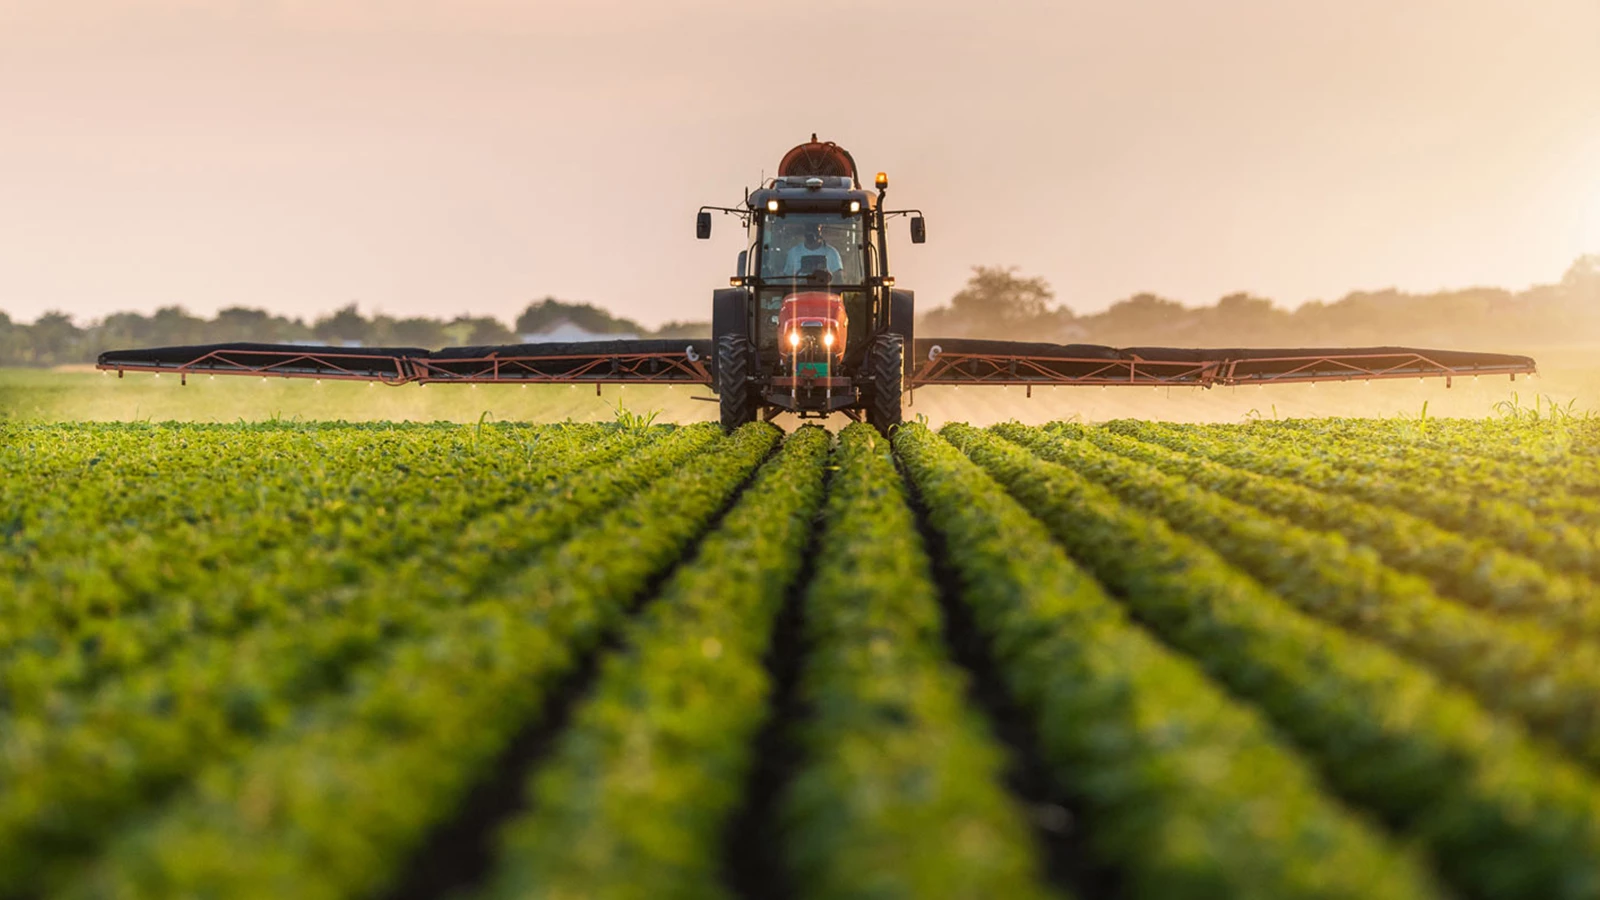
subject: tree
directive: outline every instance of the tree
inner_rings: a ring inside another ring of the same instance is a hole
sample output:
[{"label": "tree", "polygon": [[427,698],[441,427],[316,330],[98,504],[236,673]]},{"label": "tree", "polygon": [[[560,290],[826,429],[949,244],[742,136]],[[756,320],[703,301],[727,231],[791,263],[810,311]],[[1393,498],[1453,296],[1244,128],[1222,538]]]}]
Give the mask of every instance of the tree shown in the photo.
[{"label": "tree", "polygon": [[1586,312],[1593,314],[1600,311],[1600,254],[1587,254],[1578,258],[1569,268],[1562,279],[1561,286],[1570,300],[1583,307]]},{"label": "tree", "polygon": [[1048,313],[1055,294],[1043,277],[1023,278],[1016,276],[1016,267],[1000,267],[974,266],[974,272],[964,288],[952,298],[951,307],[960,316],[976,319],[990,318],[1013,324],[1027,323]]},{"label": "tree", "polygon": [[237,307],[232,307],[219,310],[212,325],[212,338],[218,342],[237,341],[267,341],[273,339],[272,317],[267,311]]},{"label": "tree", "polygon": [[589,332],[599,334],[642,334],[647,330],[630,319],[615,317],[607,311],[588,303],[568,303],[547,296],[541,301],[529,304],[515,321],[514,330],[519,334],[536,334],[549,331],[565,322]]},{"label": "tree", "polygon": [[1245,292],[1238,292],[1219,298],[1215,308],[1219,318],[1243,321],[1268,318],[1277,312],[1271,300],[1251,295]]},{"label": "tree", "polygon": [[387,321],[383,342],[387,344],[435,349],[445,346],[450,342],[445,323],[435,319],[416,317]]},{"label": "tree", "polygon": [[1189,310],[1178,302],[1149,293],[1141,293],[1115,303],[1102,313],[1083,320],[1095,340],[1118,345],[1149,345],[1177,339],[1192,330],[1193,321]]},{"label": "tree", "polygon": [[513,343],[517,337],[502,323],[491,317],[471,317],[462,315],[458,317],[442,328],[452,344],[464,346],[478,346]]},{"label": "tree", "polygon": [[1562,281],[1563,286],[1571,286],[1589,282],[1600,281],[1600,254],[1586,254],[1577,258],[1569,268],[1565,274]]},{"label": "tree", "polygon": [[317,320],[312,327],[313,335],[318,339],[331,344],[356,343],[366,342],[370,331],[368,322],[358,311],[356,305],[352,303],[341,308],[331,315]]},{"label": "tree", "polygon": [[166,306],[158,309],[150,320],[151,328],[163,345],[187,345],[205,343],[207,339],[208,325],[206,321],[191,314],[181,306]]},{"label": "tree", "polygon": [[22,326],[16,323],[4,312],[0,310],[0,365],[20,365],[25,363],[24,352],[28,346],[27,336]]},{"label": "tree", "polygon": [[672,338],[707,339],[712,330],[711,322],[701,321],[669,321],[650,333],[651,337],[667,339]]},{"label": "tree", "polygon": [[1074,318],[1068,309],[1052,307],[1054,292],[1042,277],[1023,278],[1016,274],[1016,267],[975,266],[967,283],[952,299],[949,307],[931,310],[923,319],[924,331],[936,330],[946,334],[990,338],[1013,338],[1028,337],[1044,340],[1056,339],[1068,327]]},{"label": "tree", "polygon": [[31,362],[36,365],[54,365],[79,362],[77,350],[84,337],[84,331],[76,326],[68,314],[52,310],[43,315],[26,329],[32,347]]},{"label": "tree", "polygon": [[1214,307],[1184,312],[1195,317],[1199,334],[1195,335],[1195,340],[1226,346],[1244,346],[1252,344],[1280,342],[1287,336],[1290,313],[1275,306],[1272,301],[1243,292],[1237,292],[1220,298]]}]

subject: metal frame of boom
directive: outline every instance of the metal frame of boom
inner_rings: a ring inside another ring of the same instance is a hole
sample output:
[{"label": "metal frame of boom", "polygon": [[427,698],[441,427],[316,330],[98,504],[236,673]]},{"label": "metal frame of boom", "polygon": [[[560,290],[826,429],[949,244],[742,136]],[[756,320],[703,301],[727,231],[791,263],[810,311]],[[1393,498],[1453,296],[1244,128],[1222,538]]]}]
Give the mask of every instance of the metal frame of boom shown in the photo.
[{"label": "metal frame of boom", "polygon": [[[454,383],[476,383],[711,384],[710,374],[700,359],[681,352],[662,352],[469,357],[444,359],[375,355],[360,357],[374,364],[374,369],[360,372],[349,365],[350,357],[333,347],[302,351],[212,350],[188,362],[129,361],[99,362],[97,369],[116,372],[177,373],[185,383],[188,374],[197,373],[276,377],[371,381],[392,385]],[[392,367],[393,375],[377,370]]]},{"label": "metal frame of boom", "polygon": [[[1444,377],[1449,387],[1455,375],[1505,375],[1534,374],[1534,367],[1515,365],[1449,366],[1419,352],[1405,351],[1385,354],[1317,354],[1196,361],[1084,358],[985,353],[941,352],[920,366],[908,380],[908,387],[986,384],[1006,386],[1056,385],[1180,385],[1208,387],[1256,383],[1294,383],[1426,377]],[[1261,366],[1288,366],[1283,371],[1241,372],[1241,367],[1254,368]],[[1069,374],[1055,370],[1061,366],[1083,367],[1089,371]]]},{"label": "metal frame of boom", "polygon": [[[1200,386],[1443,377],[1449,387],[1456,376],[1535,374],[1532,364],[1448,365],[1415,350],[1381,354],[1347,354],[1329,353],[1192,361],[1135,358],[1125,359],[1082,358],[1000,353],[935,352],[906,379],[906,390],[932,386],[997,385],[1001,386],[1144,385]],[[337,348],[286,348],[282,350],[208,349],[186,362],[147,360],[100,361],[98,369],[117,372],[176,373],[184,383],[190,373],[370,381],[393,385],[405,384],[472,383],[712,384],[710,372],[700,357],[690,351],[543,355],[491,355],[457,358],[370,355],[354,356]]]}]

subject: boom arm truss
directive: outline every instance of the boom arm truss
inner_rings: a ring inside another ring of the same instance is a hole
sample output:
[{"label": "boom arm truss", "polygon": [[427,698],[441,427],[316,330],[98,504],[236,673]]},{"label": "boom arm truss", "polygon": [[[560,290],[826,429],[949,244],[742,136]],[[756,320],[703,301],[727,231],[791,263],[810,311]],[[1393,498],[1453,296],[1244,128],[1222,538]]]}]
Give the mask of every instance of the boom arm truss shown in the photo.
[{"label": "boom arm truss", "polygon": [[[906,388],[949,385],[1187,385],[1200,386],[1443,377],[1448,385],[1457,376],[1534,374],[1536,363],[1526,356],[1396,347],[1272,349],[1113,348],[1096,345],[1066,345],[966,339],[917,340]],[[419,348],[349,348],[239,343],[104,352],[96,367],[106,371],[176,373],[185,381],[190,373],[372,381],[388,384],[431,383],[711,384],[708,341],[617,340],[450,348],[434,352]]]},{"label": "boom arm truss", "polygon": [[710,374],[703,361],[702,343],[666,340],[619,340],[452,348],[432,352],[418,348],[346,348],[259,344],[224,344],[108,352],[100,355],[96,368],[119,372],[177,372],[184,380],[191,373],[373,381],[394,385],[409,383],[478,383],[711,384]]},{"label": "boom arm truss", "polygon": [[912,387],[932,385],[1187,385],[1198,386],[1443,377],[1449,385],[1455,376],[1535,374],[1537,364],[1527,356],[1394,347],[1350,348],[1255,349],[1112,348],[1095,345],[1060,345],[962,339],[918,341],[918,363],[909,381]]}]

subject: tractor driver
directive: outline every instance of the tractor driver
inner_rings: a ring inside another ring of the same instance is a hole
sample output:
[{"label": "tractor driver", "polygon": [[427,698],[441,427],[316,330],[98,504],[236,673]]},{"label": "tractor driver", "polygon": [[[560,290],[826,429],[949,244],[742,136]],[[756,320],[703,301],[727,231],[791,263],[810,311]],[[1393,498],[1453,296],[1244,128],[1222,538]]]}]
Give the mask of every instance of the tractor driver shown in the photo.
[{"label": "tractor driver", "polygon": [[[827,271],[834,282],[843,282],[843,266],[840,253],[823,241],[822,224],[813,222],[804,226],[804,241],[788,250],[783,275],[800,275],[809,274],[814,271]],[[806,263],[806,257],[822,257],[821,265]]]}]

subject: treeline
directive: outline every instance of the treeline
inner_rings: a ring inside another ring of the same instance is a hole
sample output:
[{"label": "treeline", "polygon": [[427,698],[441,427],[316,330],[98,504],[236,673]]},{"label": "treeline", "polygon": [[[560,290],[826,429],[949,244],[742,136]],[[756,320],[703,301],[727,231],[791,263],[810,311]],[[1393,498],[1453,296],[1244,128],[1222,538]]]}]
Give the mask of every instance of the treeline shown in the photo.
[{"label": "treeline", "polygon": [[353,304],[314,320],[286,317],[263,310],[238,307],[224,309],[208,320],[175,306],[159,309],[154,314],[118,313],[81,326],[65,313],[49,312],[30,324],[17,323],[0,311],[0,366],[46,366],[93,362],[100,352],[111,349],[232,342],[293,343],[434,348],[520,342],[522,335],[540,334],[566,326],[599,335],[632,335],[642,337],[702,337],[711,331],[709,323],[670,323],[654,331],[592,305],[547,299],[529,304],[511,325],[489,316],[458,316],[449,320],[420,317],[399,318],[378,314],[366,316]]},{"label": "treeline", "polygon": [[1580,257],[1558,283],[1535,286],[1519,293],[1491,287],[1416,294],[1392,290],[1353,292],[1334,302],[1308,302],[1290,311],[1249,293],[1233,293],[1208,306],[1192,307],[1147,292],[1119,301],[1101,313],[1080,316],[1056,302],[1050,286],[1043,279],[1022,277],[1010,268],[977,267],[965,288],[946,306],[927,312],[919,322],[919,335],[964,336],[1068,343],[1079,342],[1126,346],[1354,346],[1391,344],[1510,351],[1540,345],[1600,342],[1600,254]]},{"label": "treeline", "polygon": [[[1289,311],[1262,297],[1236,292],[1209,306],[1191,307],[1147,292],[1119,301],[1101,313],[1080,316],[1055,301],[1054,291],[1044,279],[1023,277],[1010,267],[979,267],[949,305],[926,310],[918,324],[919,334],[1123,346],[1354,346],[1390,344],[1509,351],[1540,345],[1600,342],[1600,254],[1578,258],[1558,283],[1535,286],[1520,292],[1486,287],[1415,295],[1395,290],[1354,292],[1333,303],[1309,302]],[[352,304],[309,322],[256,309],[228,308],[207,320],[172,306],[148,315],[121,312],[81,326],[65,313],[50,312],[30,324],[17,323],[0,311],[0,365],[44,366],[91,362],[106,349],[245,341],[429,348],[511,343],[567,325],[595,335],[708,338],[709,322],[674,322],[653,330],[592,305],[547,299],[529,304],[511,325],[489,316],[449,318],[365,316]]]}]

